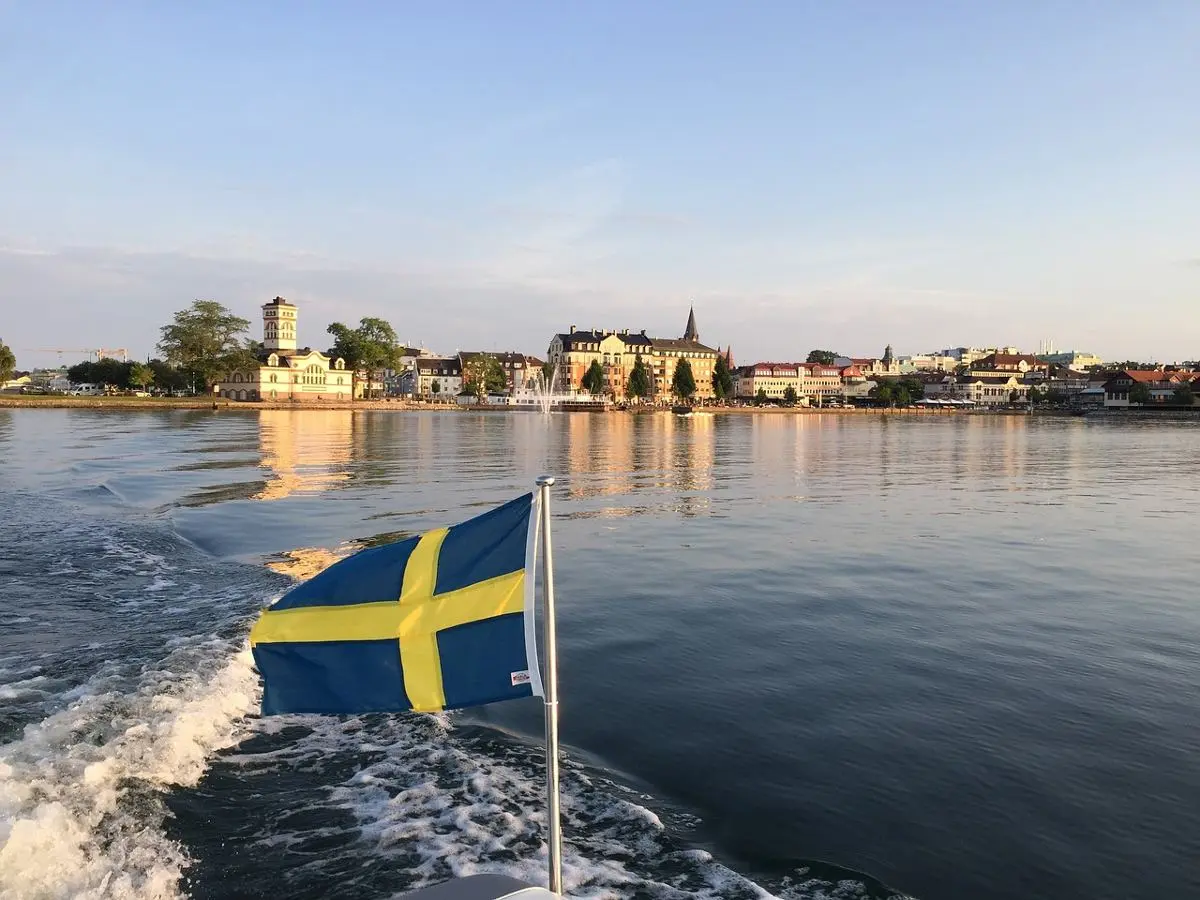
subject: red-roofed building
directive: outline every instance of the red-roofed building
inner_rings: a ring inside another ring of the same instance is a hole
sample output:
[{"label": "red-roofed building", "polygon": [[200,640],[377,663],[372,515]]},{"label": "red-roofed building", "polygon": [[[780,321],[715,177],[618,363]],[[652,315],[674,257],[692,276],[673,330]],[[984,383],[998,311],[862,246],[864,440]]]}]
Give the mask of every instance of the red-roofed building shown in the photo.
[{"label": "red-roofed building", "polygon": [[1039,360],[1037,356],[1030,354],[1014,354],[995,352],[983,357],[975,362],[971,367],[971,372],[1005,372],[1026,373],[1032,371],[1044,371],[1048,368],[1048,364]]},{"label": "red-roofed building", "polygon": [[[1200,394],[1200,373],[1188,371],[1166,371],[1162,369],[1124,370],[1117,373],[1104,384],[1104,404],[1105,408],[1125,408],[1142,405],[1164,405],[1173,403],[1176,398],[1176,393],[1183,385],[1189,385],[1195,394]],[[1134,385],[1145,385],[1149,393],[1149,403],[1138,404],[1131,399],[1130,394],[1134,392]]]}]

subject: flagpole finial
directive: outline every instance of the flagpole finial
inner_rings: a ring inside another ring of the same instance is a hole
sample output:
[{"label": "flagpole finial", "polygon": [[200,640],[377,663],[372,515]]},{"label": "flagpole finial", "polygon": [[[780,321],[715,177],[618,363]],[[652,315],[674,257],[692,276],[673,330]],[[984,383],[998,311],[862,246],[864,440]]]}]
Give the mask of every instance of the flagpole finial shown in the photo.
[{"label": "flagpole finial", "polygon": [[552,486],[555,482],[554,476],[548,475],[540,475],[536,480],[536,485],[540,487],[545,486]]}]

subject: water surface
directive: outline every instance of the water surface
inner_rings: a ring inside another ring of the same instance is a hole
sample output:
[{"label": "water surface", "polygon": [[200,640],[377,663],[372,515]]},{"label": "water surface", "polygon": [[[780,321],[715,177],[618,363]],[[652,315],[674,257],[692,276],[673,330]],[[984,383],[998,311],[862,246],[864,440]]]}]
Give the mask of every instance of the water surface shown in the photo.
[{"label": "water surface", "polygon": [[877,880],[920,898],[1153,898],[1200,894],[1199,615],[1196,606],[1197,427],[1190,423],[967,417],[564,415],[379,412],[0,410],[0,500],[10,523],[8,550],[0,559],[0,895],[22,897],[390,896],[403,888],[478,869],[538,877],[543,865],[538,705],[534,700],[444,716],[261,719],[244,636],[257,611],[299,576],[356,547],[451,523],[528,490],[541,471],[560,475],[554,501],[567,779],[568,882],[575,897],[886,897]]}]

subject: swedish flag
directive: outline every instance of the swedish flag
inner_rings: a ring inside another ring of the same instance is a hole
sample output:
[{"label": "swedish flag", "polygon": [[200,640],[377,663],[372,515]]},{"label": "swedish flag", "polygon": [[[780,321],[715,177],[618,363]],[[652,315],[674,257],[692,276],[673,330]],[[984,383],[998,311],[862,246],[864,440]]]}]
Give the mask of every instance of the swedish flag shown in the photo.
[{"label": "swedish flag", "polygon": [[341,561],[291,591],[262,613],[251,633],[252,653],[264,681],[263,714],[296,713],[350,714],[377,711],[438,711],[542,694],[535,650],[533,565],[537,523],[535,494],[528,494],[470,520],[402,541],[362,551]]}]

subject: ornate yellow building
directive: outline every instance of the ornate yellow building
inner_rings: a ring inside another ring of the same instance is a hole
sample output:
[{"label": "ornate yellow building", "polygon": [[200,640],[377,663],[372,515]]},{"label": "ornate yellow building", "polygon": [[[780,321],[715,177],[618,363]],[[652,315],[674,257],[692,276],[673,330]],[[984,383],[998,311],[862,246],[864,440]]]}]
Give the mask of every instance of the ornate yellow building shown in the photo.
[{"label": "ornate yellow building", "polygon": [[579,331],[573,324],[567,333],[559,333],[552,338],[548,350],[548,359],[555,367],[558,387],[568,390],[579,390],[584,376],[594,361],[600,364],[604,373],[604,392],[620,399],[624,398],[626,385],[637,359],[641,358],[651,373],[651,400],[665,400],[669,398],[675,369],[681,359],[687,359],[691,366],[696,386],[695,399],[711,399],[713,395],[712,376],[719,351],[700,343],[693,310],[691,309],[683,338],[656,338],[647,336],[645,330],[639,332],[598,330]]},{"label": "ornate yellow building", "polygon": [[231,373],[215,387],[220,396],[233,400],[259,401],[286,400],[291,401],[348,400],[352,398],[353,376],[342,359],[332,359],[319,351],[308,348],[297,349],[297,307],[280,297],[263,305],[264,340],[259,358],[261,365],[254,369]]}]

